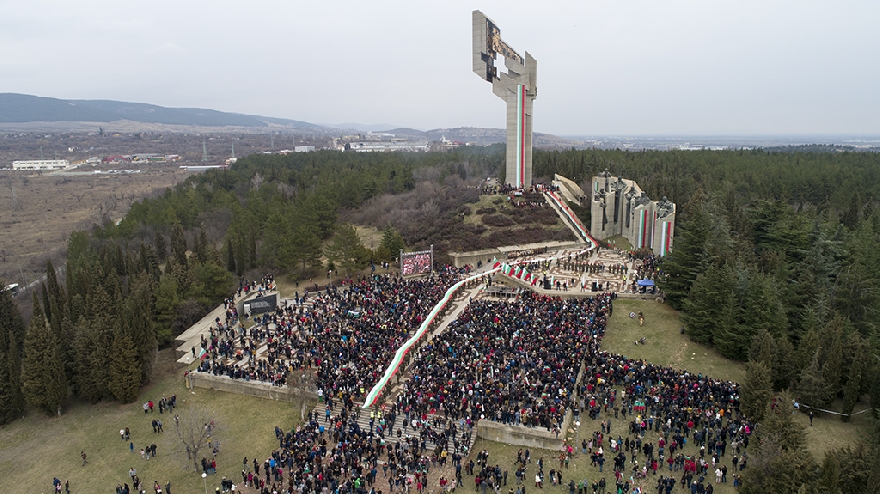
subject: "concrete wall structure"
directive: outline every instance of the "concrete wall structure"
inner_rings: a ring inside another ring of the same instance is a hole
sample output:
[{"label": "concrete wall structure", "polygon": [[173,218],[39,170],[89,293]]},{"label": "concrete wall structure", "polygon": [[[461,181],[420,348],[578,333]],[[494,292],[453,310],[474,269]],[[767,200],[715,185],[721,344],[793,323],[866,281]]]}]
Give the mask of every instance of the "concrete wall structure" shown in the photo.
[{"label": "concrete wall structure", "polygon": [[[188,388],[195,387],[244,395],[287,402],[295,402],[303,392],[286,386],[282,387],[257,381],[249,381],[199,372],[191,372],[186,376]],[[304,391],[305,396],[310,399],[317,399],[317,393],[313,391]]]},{"label": "concrete wall structure", "polygon": [[483,261],[484,264],[494,258],[503,261],[520,257],[517,253],[523,251],[542,249],[546,247],[548,251],[562,250],[567,249],[580,249],[584,247],[583,243],[578,241],[566,242],[553,241],[553,242],[522,244],[474,251],[462,252],[449,252],[448,254],[452,259],[453,264],[457,267],[462,267],[469,264],[475,266],[478,261]]},{"label": "concrete wall structure", "polygon": [[[527,52],[522,57],[501,39],[498,27],[480,11],[474,10],[473,15],[473,69],[476,74],[492,84],[494,94],[505,101],[507,105],[506,183],[519,187],[528,187],[532,185],[532,112],[533,102],[537,95],[537,73],[536,60]],[[498,55],[503,56],[507,72],[499,73],[494,61]]]},{"label": "concrete wall structure", "polygon": [[625,236],[635,249],[649,248],[658,256],[665,256],[672,248],[674,226],[677,206],[664,197],[659,201],[651,201],[635,181],[613,176],[606,170],[592,178],[593,189],[591,193],[591,227],[590,232],[595,238],[604,239],[617,235]]}]

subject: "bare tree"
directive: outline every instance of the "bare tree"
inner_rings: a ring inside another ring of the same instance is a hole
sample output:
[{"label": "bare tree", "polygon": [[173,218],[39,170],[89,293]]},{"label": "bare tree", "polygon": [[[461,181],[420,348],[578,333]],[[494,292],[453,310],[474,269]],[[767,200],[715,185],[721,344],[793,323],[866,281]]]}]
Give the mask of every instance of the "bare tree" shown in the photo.
[{"label": "bare tree", "polygon": [[214,413],[206,408],[199,406],[193,406],[181,414],[174,417],[175,423],[174,428],[182,449],[178,450],[181,455],[185,454],[187,461],[191,463],[196,472],[201,468],[201,458],[205,456],[215,447],[219,445],[217,438],[217,426],[213,419]]},{"label": "bare tree", "polygon": [[288,392],[294,397],[291,401],[295,407],[299,404],[301,416],[301,420],[305,421],[305,419],[309,404],[313,401],[309,396],[314,393],[315,389],[316,376],[313,370],[300,369],[289,374],[287,378],[287,386]]}]

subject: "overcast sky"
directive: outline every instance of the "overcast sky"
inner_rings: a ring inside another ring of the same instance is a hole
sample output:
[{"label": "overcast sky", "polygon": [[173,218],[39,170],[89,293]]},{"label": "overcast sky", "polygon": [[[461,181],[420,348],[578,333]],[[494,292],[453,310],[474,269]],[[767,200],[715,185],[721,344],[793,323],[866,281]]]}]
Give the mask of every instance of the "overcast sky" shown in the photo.
[{"label": "overcast sky", "polygon": [[471,10],[480,9],[501,28],[503,39],[521,54],[527,50],[538,61],[538,98],[534,104],[534,130],[565,135],[659,134],[880,134],[880,1],[860,1],[585,1],[284,1],[126,1],[82,0],[78,1],[0,0],[0,92],[14,92],[70,99],[108,99],[266,115],[322,123],[386,123],[423,129],[460,126],[504,127],[505,104],[492,94],[491,86],[471,71]]}]

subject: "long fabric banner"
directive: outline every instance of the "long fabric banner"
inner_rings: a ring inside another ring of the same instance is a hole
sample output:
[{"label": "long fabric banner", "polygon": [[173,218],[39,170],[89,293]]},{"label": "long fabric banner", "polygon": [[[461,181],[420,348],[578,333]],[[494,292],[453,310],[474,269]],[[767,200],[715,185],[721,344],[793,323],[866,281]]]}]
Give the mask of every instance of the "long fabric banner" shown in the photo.
[{"label": "long fabric banner", "polygon": [[461,287],[473,280],[497,272],[501,268],[495,268],[485,272],[476,274],[457,283],[448,289],[444,296],[428,315],[414,335],[399,348],[385,372],[384,376],[379,380],[366,397],[362,408],[368,408],[374,404],[381,392],[390,380],[398,371],[404,357],[408,352],[424,335],[428,330],[429,326]]},{"label": "long fabric banner", "polygon": [[546,191],[547,196],[550,197],[560,210],[564,213],[579,232],[586,242],[591,244],[590,250],[594,248],[599,244],[591,236],[579,219],[570,209],[554,192]]}]

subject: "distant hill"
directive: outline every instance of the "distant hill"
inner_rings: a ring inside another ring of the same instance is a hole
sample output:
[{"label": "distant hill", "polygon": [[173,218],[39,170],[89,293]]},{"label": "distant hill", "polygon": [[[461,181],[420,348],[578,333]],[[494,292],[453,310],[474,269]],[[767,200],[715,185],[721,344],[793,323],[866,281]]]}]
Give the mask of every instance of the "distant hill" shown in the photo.
[{"label": "distant hill", "polygon": [[224,127],[228,126],[257,128],[275,125],[301,129],[320,130],[320,126],[306,122],[284,119],[238,114],[206,109],[190,108],[168,108],[155,105],[104,100],[66,100],[13,93],[0,93],[0,123],[53,122],[105,122],[128,121],[152,124],[187,125],[206,127]]},{"label": "distant hill", "polygon": [[[319,125],[301,121],[279,118],[223,112],[215,110],[194,108],[169,108],[156,105],[105,100],[70,100],[13,93],[0,93],[0,125],[5,124],[5,128],[30,130],[48,128],[56,130],[85,129],[97,130],[98,126],[112,122],[115,130],[123,129],[130,132],[151,131],[190,132],[194,127],[196,132],[223,132],[225,127],[227,131],[261,133],[265,131],[286,129],[321,134],[337,134],[341,131],[351,130],[386,133],[415,140],[439,141],[443,138],[480,145],[489,145],[506,141],[505,129],[467,127],[434,129],[426,131],[410,128],[394,128],[390,125],[380,124],[369,125],[353,123]],[[534,146],[548,149],[559,148],[584,147],[584,142],[535,132],[532,137]]]}]

